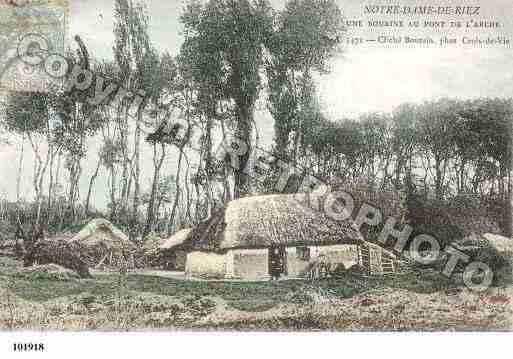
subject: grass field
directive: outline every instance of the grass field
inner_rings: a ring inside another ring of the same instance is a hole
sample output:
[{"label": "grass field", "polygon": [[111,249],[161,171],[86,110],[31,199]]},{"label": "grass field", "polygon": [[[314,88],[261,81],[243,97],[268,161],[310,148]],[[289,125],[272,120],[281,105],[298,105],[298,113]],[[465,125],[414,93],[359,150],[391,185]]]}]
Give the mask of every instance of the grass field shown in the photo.
[{"label": "grass field", "polygon": [[512,328],[511,287],[490,290],[486,293],[475,294],[434,272],[419,272],[387,278],[363,278],[348,274],[340,278],[311,282],[296,280],[285,280],[277,282],[214,282],[184,281],[156,276],[114,273],[97,275],[92,279],[75,279],[61,280],[45,275],[18,275],[12,268],[15,264],[4,259],[0,264],[0,294],[1,298],[0,325],[3,329],[70,330],[138,330],[142,329],[211,330],[468,330],[508,330]]}]

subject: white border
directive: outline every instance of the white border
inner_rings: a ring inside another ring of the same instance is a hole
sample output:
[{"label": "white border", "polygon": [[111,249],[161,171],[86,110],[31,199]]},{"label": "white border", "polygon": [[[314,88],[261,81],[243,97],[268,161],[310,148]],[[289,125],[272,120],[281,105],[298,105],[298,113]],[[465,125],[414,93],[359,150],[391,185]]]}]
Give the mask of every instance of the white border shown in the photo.
[{"label": "white border", "polygon": [[[456,333],[452,332],[438,333],[239,333],[217,332],[200,333],[188,332],[132,332],[128,333],[84,332],[63,333],[57,332],[25,332],[15,333],[1,332],[0,337],[0,358],[32,357],[57,359],[104,358],[135,358],[139,359],[154,358],[230,358],[245,359],[306,358],[310,359],[329,358],[373,358],[444,359],[508,357],[510,352],[513,333]],[[45,352],[13,352],[13,345],[18,342],[44,343]]]}]

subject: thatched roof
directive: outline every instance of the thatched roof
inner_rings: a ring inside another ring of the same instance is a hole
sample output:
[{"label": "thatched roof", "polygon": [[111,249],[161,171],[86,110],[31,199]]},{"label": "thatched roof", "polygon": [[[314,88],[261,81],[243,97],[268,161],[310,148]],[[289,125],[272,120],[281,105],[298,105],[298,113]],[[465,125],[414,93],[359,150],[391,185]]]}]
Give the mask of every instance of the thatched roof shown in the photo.
[{"label": "thatched roof", "polygon": [[159,249],[164,250],[168,250],[180,245],[185,241],[190,233],[191,233],[192,229],[188,228],[190,229],[184,229],[177,232],[172,236],[171,237],[160,242]]},{"label": "thatched roof", "polygon": [[106,219],[94,219],[86,225],[83,229],[70,239],[70,242],[77,242],[83,245],[90,246],[95,246],[101,244],[105,245],[109,247],[114,247],[130,249],[134,249],[136,247],[123,232]]},{"label": "thatched roof", "polygon": [[225,208],[217,212],[207,221],[202,223],[192,230],[184,244],[193,250],[216,251],[222,251],[235,248],[258,248],[269,247],[273,245],[283,245],[287,246],[302,245],[354,244],[363,242],[363,237],[354,227],[352,221],[334,221],[323,212],[312,208],[304,201],[305,195],[273,195],[250,197],[230,202]]}]

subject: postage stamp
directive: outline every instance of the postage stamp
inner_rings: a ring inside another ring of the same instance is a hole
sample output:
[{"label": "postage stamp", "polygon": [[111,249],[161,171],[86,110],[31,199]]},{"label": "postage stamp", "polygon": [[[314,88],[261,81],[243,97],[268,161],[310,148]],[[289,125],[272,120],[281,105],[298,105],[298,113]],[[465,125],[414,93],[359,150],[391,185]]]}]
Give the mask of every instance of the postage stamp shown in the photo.
[{"label": "postage stamp", "polygon": [[65,47],[68,10],[67,1],[3,1],[0,6],[0,89],[16,91],[34,91],[47,92],[52,85],[59,85],[59,81],[54,79],[45,72],[43,66],[29,66],[20,58],[18,46],[24,37],[32,33],[41,35],[48,39],[51,47],[45,50],[58,54],[64,54]]}]

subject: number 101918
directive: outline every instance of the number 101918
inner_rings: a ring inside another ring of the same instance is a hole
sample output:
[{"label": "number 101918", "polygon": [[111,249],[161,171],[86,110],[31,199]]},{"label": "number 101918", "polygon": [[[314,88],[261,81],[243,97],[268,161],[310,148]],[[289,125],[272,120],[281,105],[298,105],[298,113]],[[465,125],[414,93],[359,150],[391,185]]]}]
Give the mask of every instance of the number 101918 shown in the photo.
[{"label": "number 101918", "polygon": [[44,344],[42,343],[14,343],[13,346],[13,350],[17,352],[40,351],[44,351]]}]

